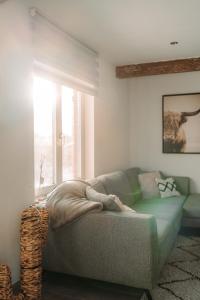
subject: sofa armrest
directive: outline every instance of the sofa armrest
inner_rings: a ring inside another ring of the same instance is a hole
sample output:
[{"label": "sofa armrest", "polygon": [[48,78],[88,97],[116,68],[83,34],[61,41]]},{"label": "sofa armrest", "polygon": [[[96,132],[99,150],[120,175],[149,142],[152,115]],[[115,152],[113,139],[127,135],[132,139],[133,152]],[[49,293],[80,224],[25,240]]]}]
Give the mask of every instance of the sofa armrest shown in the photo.
[{"label": "sofa armrest", "polygon": [[[157,227],[155,218],[151,215],[128,212],[114,213],[116,212],[102,212],[89,214],[82,217],[79,221],[67,226],[65,226],[51,233],[54,235],[54,241],[52,245],[56,243],[56,248],[52,254],[56,262],[56,267],[60,264],[61,268],[65,268],[65,272],[80,276],[142,288],[146,288],[151,289],[153,286],[157,277],[158,254],[157,235]],[[58,268],[57,271],[63,271]]]}]

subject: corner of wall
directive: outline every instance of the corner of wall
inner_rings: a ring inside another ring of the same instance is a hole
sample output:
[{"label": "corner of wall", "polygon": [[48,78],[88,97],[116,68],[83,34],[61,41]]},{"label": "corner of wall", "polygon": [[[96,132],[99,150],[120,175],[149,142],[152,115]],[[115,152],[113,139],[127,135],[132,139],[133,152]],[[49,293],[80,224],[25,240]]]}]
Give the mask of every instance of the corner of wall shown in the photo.
[{"label": "corner of wall", "polygon": [[115,66],[107,61],[102,57],[100,57],[100,68],[99,95],[95,102],[94,116],[95,116],[94,124],[95,136],[95,145],[94,149],[95,153],[95,175],[116,170],[122,168],[126,168],[128,165],[128,142],[129,138],[128,113],[128,104],[127,81],[116,78],[115,71]]}]

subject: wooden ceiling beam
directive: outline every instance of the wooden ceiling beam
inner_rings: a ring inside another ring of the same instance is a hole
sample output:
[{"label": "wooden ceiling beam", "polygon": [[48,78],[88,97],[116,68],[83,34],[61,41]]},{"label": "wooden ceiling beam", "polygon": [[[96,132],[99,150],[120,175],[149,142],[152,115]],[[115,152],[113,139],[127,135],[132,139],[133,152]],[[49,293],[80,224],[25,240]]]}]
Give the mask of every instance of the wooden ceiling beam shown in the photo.
[{"label": "wooden ceiling beam", "polygon": [[165,74],[180,73],[187,72],[200,71],[200,56],[199,58],[195,58],[181,59],[175,60],[163,61],[148,63],[134,64],[130,65],[118,66],[116,68],[116,74],[117,78],[126,78],[143,76],[158,75]]}]

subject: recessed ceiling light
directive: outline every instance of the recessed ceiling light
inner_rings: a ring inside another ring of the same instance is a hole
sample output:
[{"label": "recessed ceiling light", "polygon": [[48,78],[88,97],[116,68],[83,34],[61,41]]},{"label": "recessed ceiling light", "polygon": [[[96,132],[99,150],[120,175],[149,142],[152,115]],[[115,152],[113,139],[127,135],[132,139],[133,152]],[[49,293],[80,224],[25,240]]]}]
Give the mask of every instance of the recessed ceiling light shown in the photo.
[{"label": "recessed ceiling light", "polygon": [[170,45],[174,45],[172,46],[179,44],[179,42],[177,41],[174,41],[170,42]]}]

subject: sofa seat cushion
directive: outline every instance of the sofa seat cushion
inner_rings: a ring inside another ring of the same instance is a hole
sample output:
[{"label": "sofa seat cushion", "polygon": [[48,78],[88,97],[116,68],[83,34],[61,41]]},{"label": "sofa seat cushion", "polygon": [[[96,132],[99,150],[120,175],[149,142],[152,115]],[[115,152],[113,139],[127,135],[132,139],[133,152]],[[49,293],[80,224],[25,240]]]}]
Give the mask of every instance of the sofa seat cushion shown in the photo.
[{"label": "sofa seat cushion", "polygon": [[121,201],[125,204],[129,206],[132,206],[134,202],[132,190],[127,177],[124,172],[120,171],[118,171],[100,176],[96,178],[102,183],[102,184],[107,194],[113,194],[118,196]]},{"label": "sofa seat cushion", "polygon": [[153,215],[157,218],[168,220],[171,222],[177,217],[180,211],[181,211],[185,201],[186,197],[187,196],[181,196],[166,198],[157,198],[139,201],[132,206],[134,207],[132,207],[136,212],[149,214]]},{"label": "sofa seat cushion", "polygon": [[184,217],[189,218],[200,218],[200,194],[191,194],[187,199],[184,205],[183,213]]},{"label": "sofa seat cushion", "polygon": [[162,198],[158,198],[138,201],[133,207],[136,211],[136,212],[149,214],[154,215],[156,219],[158,236],[158,242],[160,246],[171,234],[173,237],[173,233],[175,229],[177,232],[177,223],[176,225],[177,220],[180,220],[182,213],[182,208],[186,199],[186,196],[176,196],[178,197]]}]

